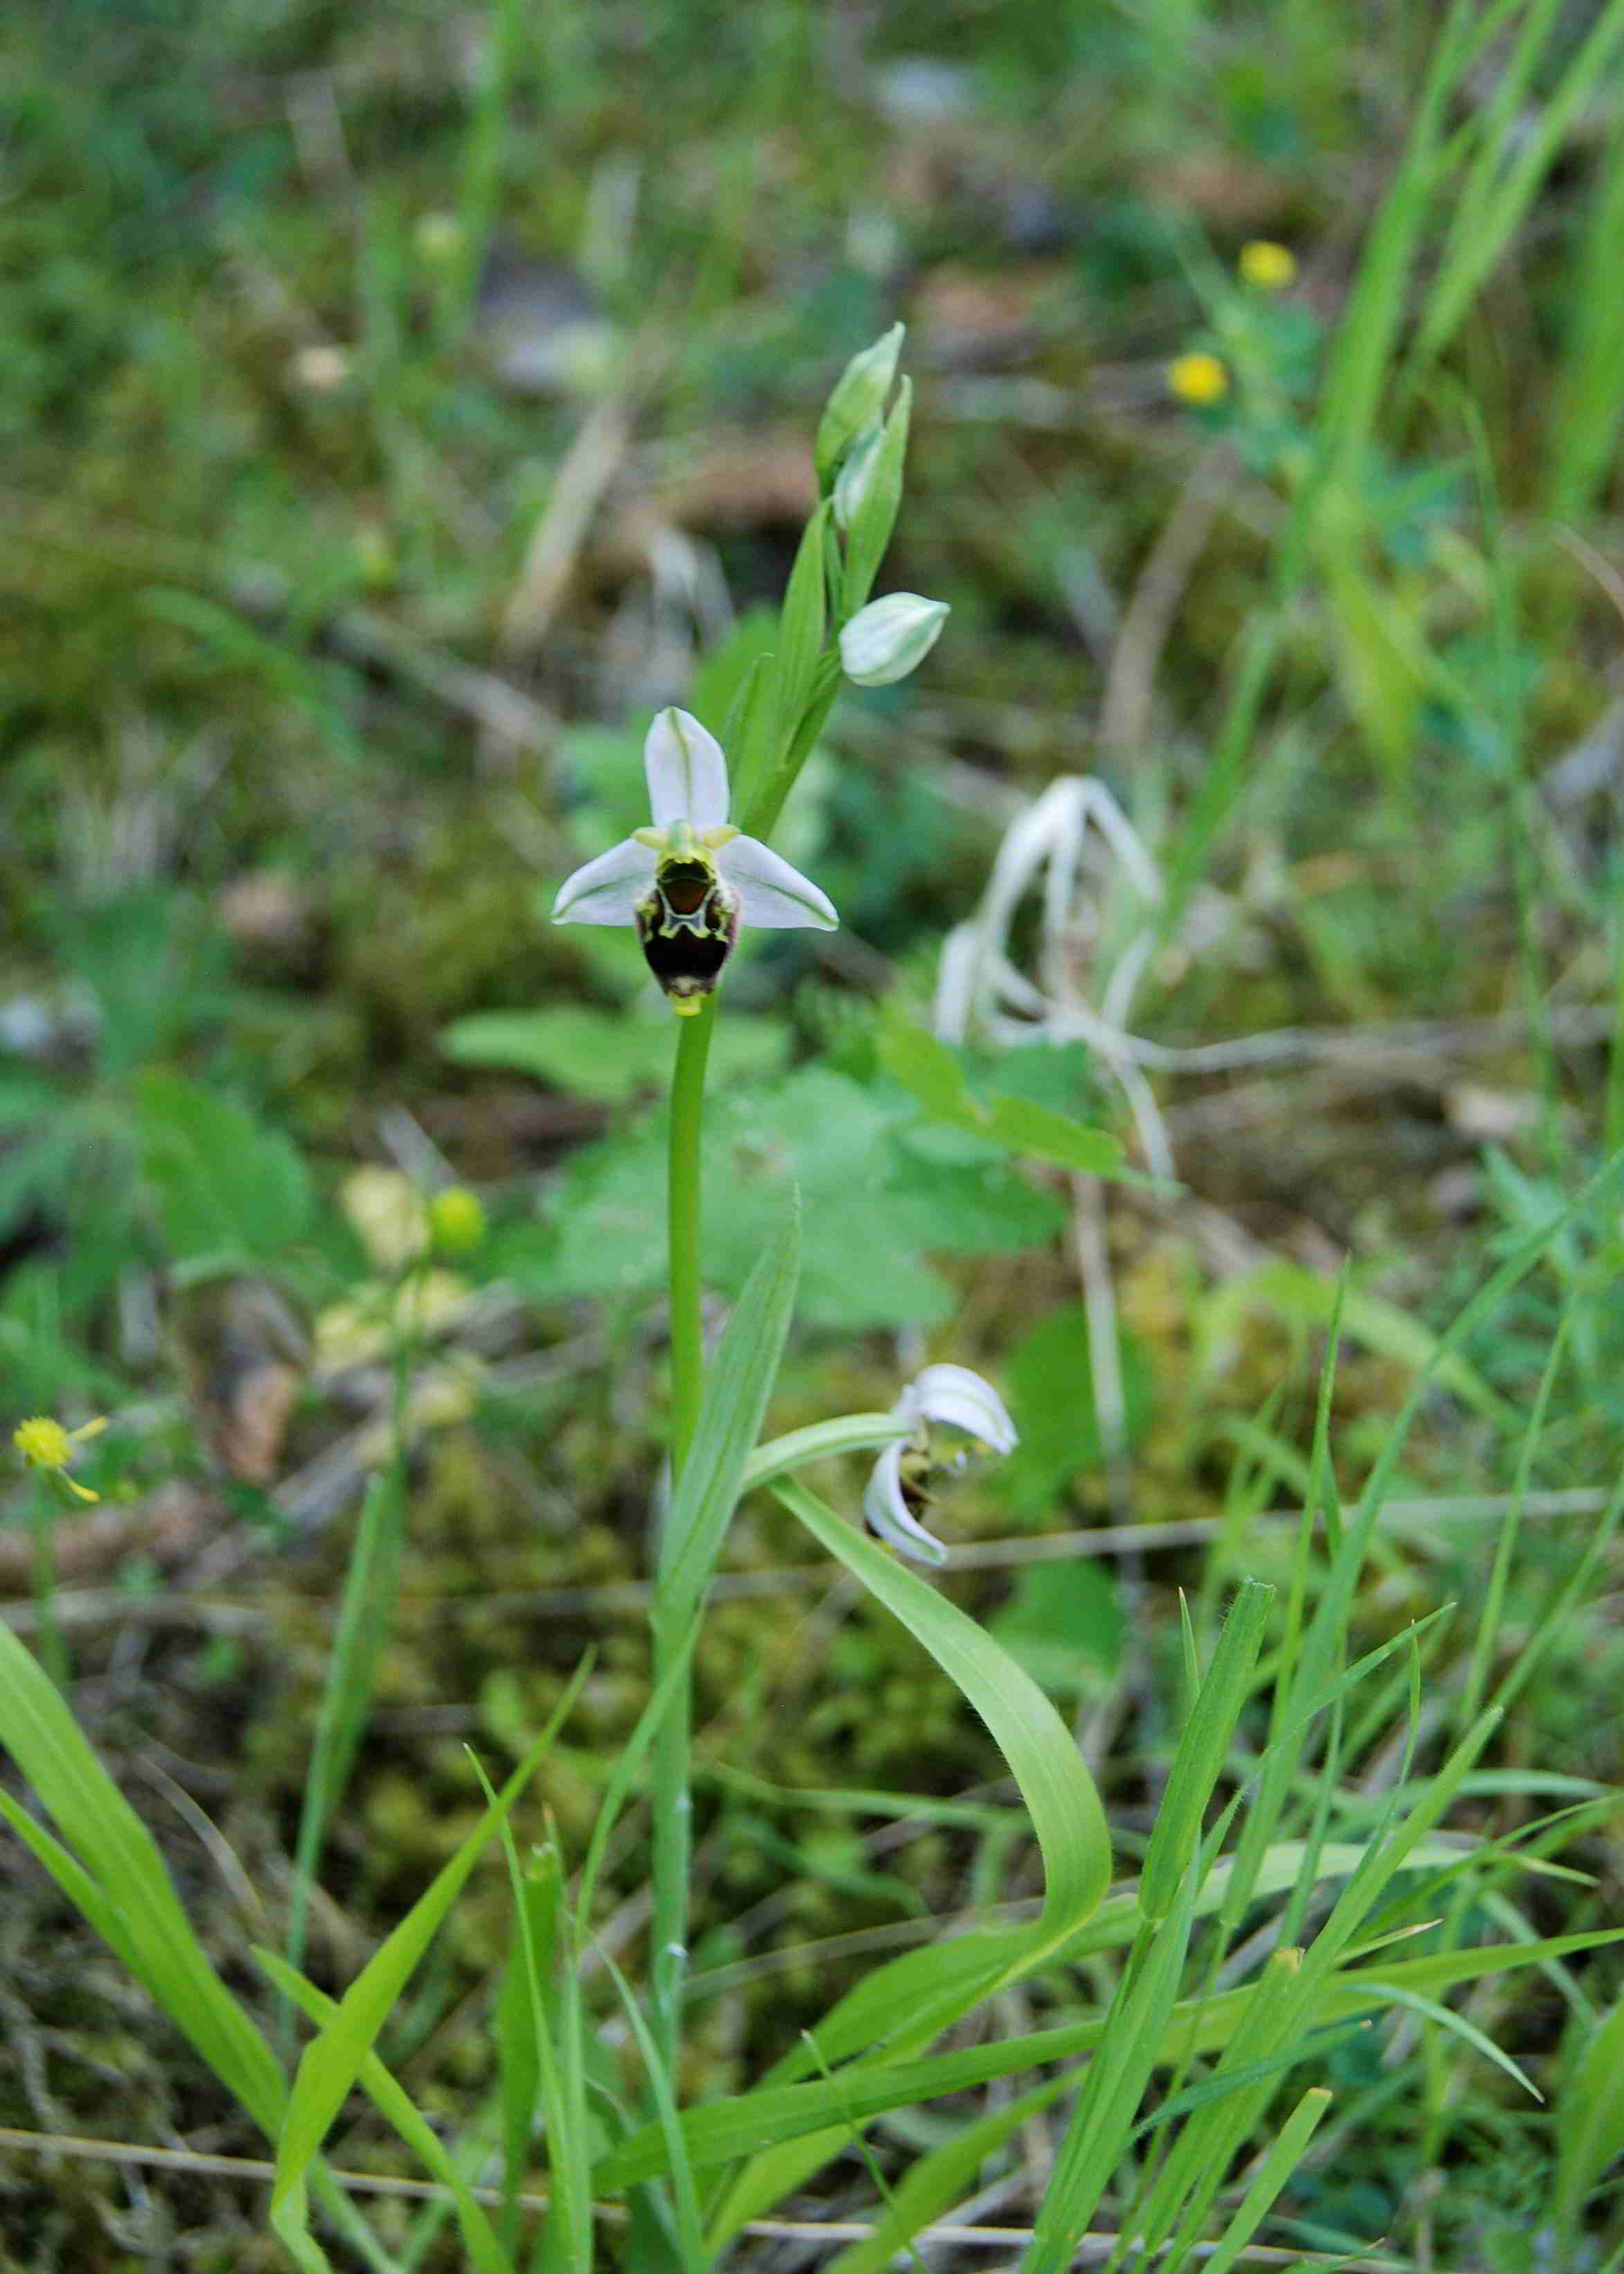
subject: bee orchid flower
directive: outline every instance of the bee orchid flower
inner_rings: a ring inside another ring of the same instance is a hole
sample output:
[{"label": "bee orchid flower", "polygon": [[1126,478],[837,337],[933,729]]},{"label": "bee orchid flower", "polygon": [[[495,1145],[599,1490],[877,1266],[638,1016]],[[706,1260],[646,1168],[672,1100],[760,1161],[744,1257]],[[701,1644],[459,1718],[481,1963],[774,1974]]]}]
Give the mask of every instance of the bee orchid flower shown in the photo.
[{"label": "bee orchid flower", "polygon": [[930,1466],[929,1424],[936,1422],[957,1428],[1000,1456],[1015,1449],[1018,1434],[1001,1398],[987,1382],[969,1369],[951,1363],[929,1366],[905,1389],[891,1410],[898,1420],[912,1425],[912,1435],[886,1447],[876,1463],[864,1497],[864,1517],[870,1528],[909,1558],[941,1566],[948,1553],[918,1519],[929,1502],[923,1485]]},{"label": "bee orchid flower", "polygon": [[741,833],[729,823],[730,790],[726,761],[717,740],[689,713],[669,707],[656,717],[645,742],[644,764],[653,822],[578,870],[563,883],[556,900],[553,922],[635,926],[650,969],[679,1014],[692,1015],[715,986],[743,924],[766,928],[836,929],[838,916],[823,891],[760,841]]}]

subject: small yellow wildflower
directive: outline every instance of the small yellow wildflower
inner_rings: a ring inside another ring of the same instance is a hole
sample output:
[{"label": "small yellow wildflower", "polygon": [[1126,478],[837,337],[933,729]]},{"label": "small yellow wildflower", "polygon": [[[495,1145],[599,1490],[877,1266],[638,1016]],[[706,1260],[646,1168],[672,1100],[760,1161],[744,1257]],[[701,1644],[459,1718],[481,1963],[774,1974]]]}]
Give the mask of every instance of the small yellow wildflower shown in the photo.
[{"label": "small yellow wildflower", "polygon": [[485,1238],[487,1228],[485,1210],[477,1194],[464,1186],[451,1186],[434,1194],[428,1203],[427,1216],[433,1244],[444,1253],[464,1254],[478,1246]]},{"label": "small yellow wildflower", "polygon": [[74,1481],[65,1472],[78,1443],[99,1433],[108,1426],[105,1417],[99,1417],[70,1432],[53,1418],[37,1416],[26,1419],[14,1429],[12,1442],[17,1451],[31,1467],[56,1474],[66,1488],[82,1501],[94,1504],[101,1496]]},{"label": "small yellow wildflower", "polygon": [[1183,402],[1198,406],[1210,405],[1221,400],[1229,391],[1229,377],[1227,366],[1221,358],[1208,351],[1192,351],[1177,358],[1167,368],[1167,382],[1170,391]]},{"label": "small yellow wildflower", "polygon": [[1297,264],[1295,256],[1286,246],[1271,240],[1252,240],[1242,247],[1238,260],[1238,273],[1244,283],[1268,292],[1286,290],[1295,280]]}]

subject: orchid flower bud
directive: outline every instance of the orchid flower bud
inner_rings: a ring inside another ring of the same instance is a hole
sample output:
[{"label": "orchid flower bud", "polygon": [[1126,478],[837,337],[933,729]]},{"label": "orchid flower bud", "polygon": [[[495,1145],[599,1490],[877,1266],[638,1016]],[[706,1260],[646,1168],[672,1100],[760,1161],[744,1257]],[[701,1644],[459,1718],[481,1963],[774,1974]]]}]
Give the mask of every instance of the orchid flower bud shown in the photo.
[{"label": "orchid flower bud", "polygon": [[841,661],[846,675],[856,684],[866,686],[889,685],[909,675],[933,647],[950,612],[948,604],[906,592],[891,593],[868,604],[843,628],[838,636]]},{"label": "orchid flower bud", "polygon": [[821,486],[825,488],[845,454],[865,428],[880,421],[895,378],[906,328],[898,322],[878,340],[853,358],[830,395],[817,431],[814,456]]},{"label": "orchid flower bud", "polygon": [[865,426],[853,441],[840,465],[833,490],[835,521],[843,535],[852,531],[871,485],[884,432],[883,425],[876,419]]}]

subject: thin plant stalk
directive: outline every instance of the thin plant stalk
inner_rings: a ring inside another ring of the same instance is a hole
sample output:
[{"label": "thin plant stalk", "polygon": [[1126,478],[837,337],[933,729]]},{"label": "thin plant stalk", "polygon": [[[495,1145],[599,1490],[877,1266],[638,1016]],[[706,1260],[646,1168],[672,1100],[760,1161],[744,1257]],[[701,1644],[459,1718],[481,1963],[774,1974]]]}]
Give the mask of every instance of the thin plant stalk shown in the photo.
[{"label": "thin plant stalk", "polygon": [[[310,1901],[324,1843],[350,1775],[367,1716],[394,1608],[402,1550],[410,1444],[410,1392],[421,1348],[424,1277],[429,1262],[426,1251],[409,1265],[398,1286],[391,1314],[390,1450],[387,1467],[373,1477],[365,1496],[342,1600],[297,1834],[284,1957],[292,1969],[303,1968]],[[290,2047],[295,2010],[285,1992],[279,1998],[278,2027],[285,2046]]]},{"label": "thin plant stalk", "polygon": [[55,1543],[56,1505],[49,1493],[45,1475],[35,1476],[30,1516],[31,1553],[30,1565],[32,1591],[37,1615],[41,1658],[56,1685],[66,1694],[71,1685],[71,1671],[65,1636],[56,1613],[56,1596],[57,1577]]},{"label": "thin plant stalk", "polygon": [[[705,1001],[698,1013],[680,1022],[670,1101],[668,1192],[669,1298],[671,1374],[671,1481],[673,1490],[692,1442],[701,1402],[703,1372],[701,1276],[701,1150],[703,1091],[715,1014],[713,1002]],[[653,2040],[668,2071],[674,2063],[680,2042],[682,1984],[686,1963],[691,1833],[690,1758],[691,1676],[680,1675],[654,1743],[651,1978],[656,1987]],[[658,1569],[654,1623],[654,1682],[658,1688],[680,1641],[660,1603]]]}]

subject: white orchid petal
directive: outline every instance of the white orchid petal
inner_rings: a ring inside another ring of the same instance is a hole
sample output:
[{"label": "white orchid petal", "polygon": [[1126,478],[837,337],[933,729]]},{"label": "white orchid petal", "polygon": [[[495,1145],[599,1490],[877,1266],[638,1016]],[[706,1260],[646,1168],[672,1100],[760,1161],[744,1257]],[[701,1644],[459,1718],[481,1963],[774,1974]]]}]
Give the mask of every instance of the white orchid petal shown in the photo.
[{"label": "white orchid petal", "polygon": [[901,1442],[884,1449],[871,1472],[863,1503],[865,1520],[872,1530],[911,1559],[939,1566],[947,1562],[947,1549],[921,1525],[909,1509],[901,1489],[900,1466],[905,1447]]},{"label": "white orchid petal", "polygon": [[657,714],[645,742],[644,765],[653,820],[659,828],[684,819],[698,831],[727,822],[730,794],[726,757],[718,743],[704,727],[689,713],[672,706]]},{"label": "white orchid petal", "polygon": [[996,1452],[1004,1456],[1014,1449],[1019,1439],[1011,1419],[996,1389],[971,1369],[944,1362],[927,1367],[914,1381],[907,1394],[914,1411],[929,1420],[959,1428]]},{"label": "white orchid petal", "polygon": [[554,923],[576,922],[601,925],[631,925],[635,921],[635,907],[654,877],[658,857],[655,851],[630,837],[574,872],[560,887],[552,917]]},{"label": "white orchid petal", "polygon": [[837,928],[839,921],[832,905],[822,890],[760,841],[740,835],[715,855],[719,873],[738,893],[743,923],[759,928]]}]

